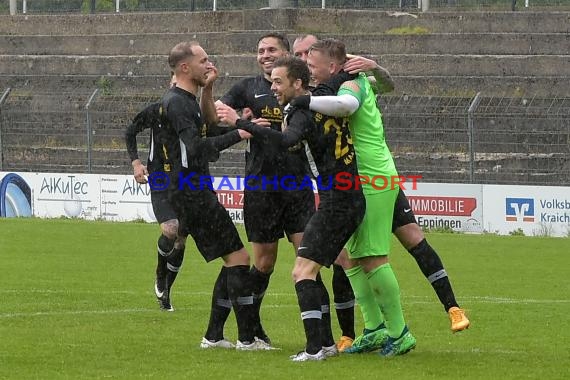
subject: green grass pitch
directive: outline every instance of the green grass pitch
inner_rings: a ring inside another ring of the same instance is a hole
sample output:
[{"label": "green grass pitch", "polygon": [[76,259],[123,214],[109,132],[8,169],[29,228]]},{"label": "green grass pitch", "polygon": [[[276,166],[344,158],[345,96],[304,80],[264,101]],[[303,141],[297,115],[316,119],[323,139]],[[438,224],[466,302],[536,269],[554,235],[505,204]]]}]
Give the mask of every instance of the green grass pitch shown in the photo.
[{"label": "green grass pitch", "polygon": [[[290,274],[293,262],[293,253],[289,244],[282,240],[277,267],[262,308],[264,326],[279,351],[249,353],[220,350],[201,350],[198,346],[207,324],[212,284],[219,270],[220,262],[205,264],[189,239],[184,266],[173,290],[172,301],[177,311],[169,313],[159,311],[152,292],[156,255],[155,247],[159,231],[157,224],[90,222],[74,220],[0,219],[0,379],[127,379],[150,378],[173,379],[546,379],[570,379],[570,290],[568,277],[570,272],[570,239],[511,236],[447,234],[428,234],[428,239],[442,257],[460,304],[467,310],[472,323],[470,330],[455,334],[450,333],[448,319],[434,293],[409,254],[393,241],[392,264],[400,283],[405,317],[418,342],[415,350],[402,357],[383,359],[374,354],[344,355],[323,362],[291,363],[287,357],[303,348],[304,335]],[[236,341],[235,321],[232,315],[226,326],[226,338]],[[330,290],[331,270],[323,269],[323,275]],[[339,336],[336,318],[333,314],[334,335]],[[363,327],[357,308],[357,331]]]}]

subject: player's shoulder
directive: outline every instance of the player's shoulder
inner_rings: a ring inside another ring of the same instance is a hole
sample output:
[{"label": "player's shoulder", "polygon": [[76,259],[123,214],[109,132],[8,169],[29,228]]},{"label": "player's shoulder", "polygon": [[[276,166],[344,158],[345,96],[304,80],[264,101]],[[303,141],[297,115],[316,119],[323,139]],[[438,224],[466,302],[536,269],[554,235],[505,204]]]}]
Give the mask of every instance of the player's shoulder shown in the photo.
[{"label": "player's shoulder", "polygon": [[258,81],[258,76],[251,76],[249,77],[245,77],[239,80],[232,88],[237,89],[246,90],[249,88]]},{"label": "player's shoulder", "polygon": [[133,120],[135,124],[138,123],[142,122],[146,122],[150,120],[153,120],[158,118],[160,114],[161,103],[160,102],[156,102],[148,105],[135,116]]},{"label": "player's shoulder", "polygon": [[355,91],[362,90],[364,90],[368,81],[367,77],[365,73],[359,73],[354,79],[347,81],[342,84],[342,88],[346,88],[351,89]]},{"label": "player's shoulder", "polygon": [[318,121],[315,115],[316,113],[312,111],[303,108],[291,107],[288,112],[288,118],[290,122],[299,125],[305,125],[314,123]]}]

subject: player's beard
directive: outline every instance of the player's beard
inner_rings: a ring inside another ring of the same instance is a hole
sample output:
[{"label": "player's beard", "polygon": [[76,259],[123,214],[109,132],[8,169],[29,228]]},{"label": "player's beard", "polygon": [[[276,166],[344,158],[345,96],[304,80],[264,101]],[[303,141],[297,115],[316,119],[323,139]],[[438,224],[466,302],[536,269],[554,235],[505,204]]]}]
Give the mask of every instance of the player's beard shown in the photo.
[{"label": "player's beard", "polygon": [[201,76],[196,76],[192,79],[201,87],[204,87],[206,83],[206,74],[205,74]]}]

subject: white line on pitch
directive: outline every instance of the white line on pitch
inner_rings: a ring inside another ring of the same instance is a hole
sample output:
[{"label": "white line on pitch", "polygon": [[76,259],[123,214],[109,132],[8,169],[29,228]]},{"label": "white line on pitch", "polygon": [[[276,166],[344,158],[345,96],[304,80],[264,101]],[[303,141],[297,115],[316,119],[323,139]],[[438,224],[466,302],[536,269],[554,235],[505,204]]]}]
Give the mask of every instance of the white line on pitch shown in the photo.
[{"label": "white line on pitch", "polygon": [[[44,294],[116,294],[137,295],[152,294],[151,289],[147,292],[142,291],[124,290],[112,290],[108,291],[94,290],[81,290],[75,289],[71,290],[65,289],[60,290],[46,289],[27,289],[23,290],[17,289],[3,289],[0,293],[21,294],[29,293]],[[518,304],[556,304],[558,303],[563,304],[570,303],[570,299],[520,299],[507,297],[485,296],[460,296],[457,297],[463,302],[469,301],[472,303],[494,303],[503,304],[507,303]],[[426,302],[416,301],[406,301],[406,303],[413,304],[419,304],[435,302],[432,296],[403,295],[402,299],[422,299]],[[211,296],[211,292],[187,292],[182,290],[175,293],[187,296]],[[266,299],[277,297],[290,297],[294,299],[296,297],[295,293],[267,293]]]}]

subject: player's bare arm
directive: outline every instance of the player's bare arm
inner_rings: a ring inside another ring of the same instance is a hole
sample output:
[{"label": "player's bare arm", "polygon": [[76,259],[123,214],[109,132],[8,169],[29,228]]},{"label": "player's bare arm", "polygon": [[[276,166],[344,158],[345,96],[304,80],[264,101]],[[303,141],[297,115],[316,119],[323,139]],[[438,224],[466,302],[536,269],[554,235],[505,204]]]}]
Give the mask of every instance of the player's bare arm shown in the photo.
[{"label": "player's bare arm", "polygon": [[217,124],[218,120],[216,114],[215,104],[213,96],[213,83],[217,80],[218,76],[218,70],[213,64],[207,74],[207,78],[204,87],[202,87],[200,101],[200,108],[204,117],[205,121],[207,125],[213,124]]},{"label": "player's bare arm", "polygon": [[348,59],[343,68],[347,72],[351,74],[362,72],[369,72],[373,74],[373,76],[368,78],[371,84],[375,85],[380,93],[387,93],[393,91],[395,87],[394,82],[388,70],[380,65],[375,61],[361,56],[347,54]]}]

